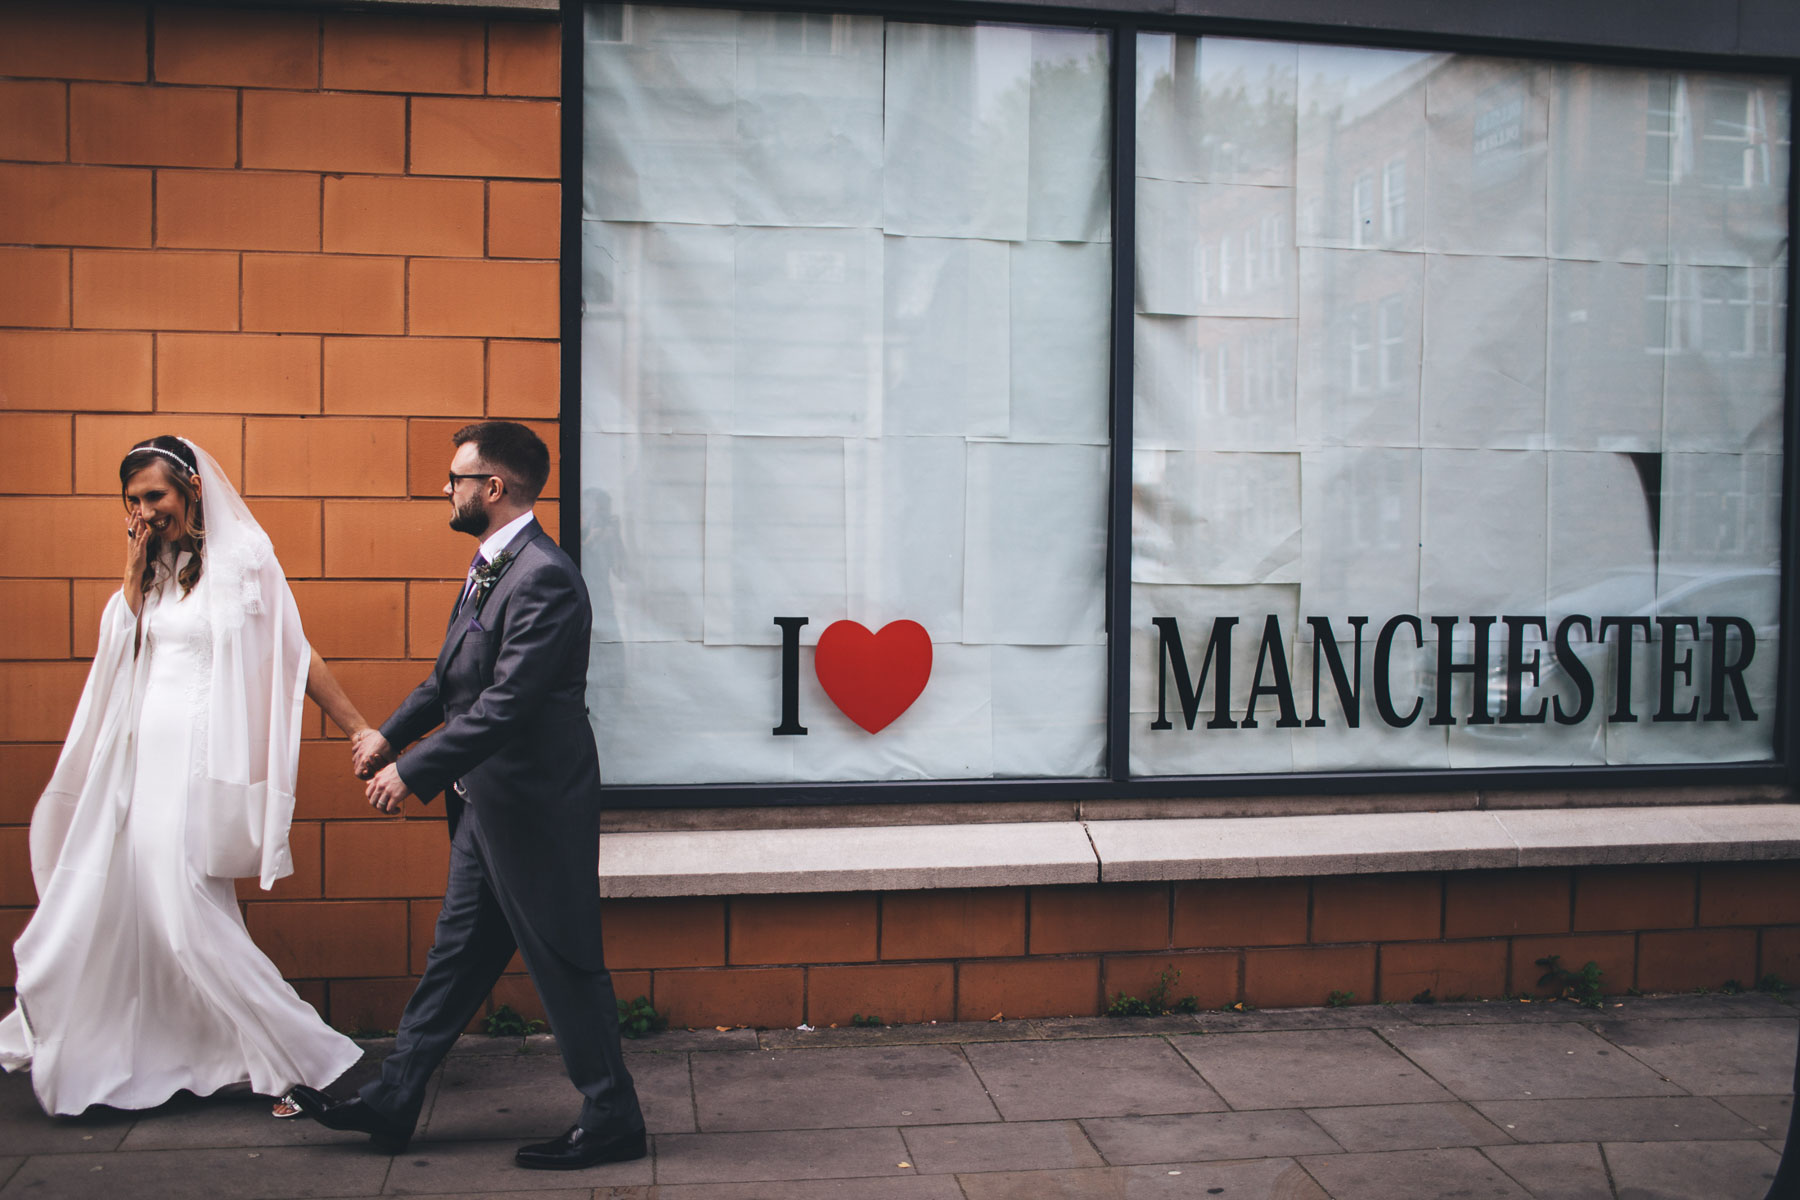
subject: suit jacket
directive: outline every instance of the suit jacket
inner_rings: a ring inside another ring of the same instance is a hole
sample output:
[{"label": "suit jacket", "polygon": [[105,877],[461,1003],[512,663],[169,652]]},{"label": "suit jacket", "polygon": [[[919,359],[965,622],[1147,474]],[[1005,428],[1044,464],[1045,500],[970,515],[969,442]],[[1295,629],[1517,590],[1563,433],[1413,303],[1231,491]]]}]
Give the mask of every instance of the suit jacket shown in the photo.
[{"label": "suit jacket", "polygon": [[433,671],[396,710],[380,730],[397,752],[441,724],[442,728],[401,757],[397,768],[406,787],[425,801],[444,793],[453,836],[465,801],[451,788],[457,781],[480,812],[479,831],[493,885],[509,915],[522,918],[565,958],[590,970],[602,967],[598,888],[600,768],[584,701],[592,614],[586,587],[575,565],[533,519],[507,547],[515,555],[486,596],[458,605]]}]

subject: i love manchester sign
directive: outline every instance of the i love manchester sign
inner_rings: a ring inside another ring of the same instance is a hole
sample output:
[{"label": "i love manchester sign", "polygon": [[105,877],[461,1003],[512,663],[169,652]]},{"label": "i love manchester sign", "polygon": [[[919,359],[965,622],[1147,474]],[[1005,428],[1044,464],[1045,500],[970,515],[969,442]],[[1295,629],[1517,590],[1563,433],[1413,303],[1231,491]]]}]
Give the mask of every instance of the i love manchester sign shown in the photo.
[{"label": "i love manchester sign", "polygon": [[[1233,709],[1234,661],[1246,662],[1238,617],[1215,618],[1206,642],[1190,656],[1176,618],[1155,616],[1157,711],[1151,730],[1172,730],[1170,698],[1186,730],[1194,730],[1211,683],[1208,730],[1253,729],[1270,718],[1276,728],[1325,727],[1321,694],[1328,681],[1345,726],[1361,727],[1367,702],[1385,725],[1401,729],[1424,719],[1428,725],[1581,724],[1593,714],[1601,678],[1576,647],[1611,645],[1612,704],[1607,723],[1637,723],[1636,646],[1656,648],[1644,665],[1656,675],[1652,722],[1759,720],[1744,679],[1758,644],[1751,623],[1739,616],[1564,616],[1553,629],[1545,616],[1392,616],[1370,638],[1371,618],[1352,615],[1340,630],[1327,616],[1304,617],[1311,634],[1310,712],[1302,719],[1289,658],[1289,639],[1276,614],[1263,616],[1247,693]],[[923,692],[932,674],[932,644],[928,632],[914,620],[894,621],[875,633],[855,621],[840,620],[825,628],[815,650],[815,672],[826,695],[858,726],[876,735],[904,713]],[[806,735],[799,718],[800,631],[808,617],[777,617],[782,634],[781,720],[773,734]],[[1435,680],[1427,679],[1429,695],[1394,687],[1393,656],[1426,650],[1428,622],[1435,642]],[[1543,690],[1551,670],[1562,673],[1567,685],[1526,705],[1526,685]],[[1454,712],[1452,689],[1458,675],[1469,676],[1468,712]],[[1710,649],[1705,664],[1696,664],[1697,645]]]}]

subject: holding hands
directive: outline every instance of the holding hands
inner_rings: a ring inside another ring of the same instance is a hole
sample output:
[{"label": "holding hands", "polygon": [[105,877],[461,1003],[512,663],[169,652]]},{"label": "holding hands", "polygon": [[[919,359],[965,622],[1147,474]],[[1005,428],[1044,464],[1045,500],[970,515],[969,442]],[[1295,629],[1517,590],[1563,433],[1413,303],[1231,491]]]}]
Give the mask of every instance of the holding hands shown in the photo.
[{"label": "holding hands", "polygon": [[352,736],[352,767],[357,778],[367,780],[366,796],[372,808],[391,814],[399,812],[403,801],[411,793],[399,776],[392,747],[381,733],[373,727],[365,727]]}]

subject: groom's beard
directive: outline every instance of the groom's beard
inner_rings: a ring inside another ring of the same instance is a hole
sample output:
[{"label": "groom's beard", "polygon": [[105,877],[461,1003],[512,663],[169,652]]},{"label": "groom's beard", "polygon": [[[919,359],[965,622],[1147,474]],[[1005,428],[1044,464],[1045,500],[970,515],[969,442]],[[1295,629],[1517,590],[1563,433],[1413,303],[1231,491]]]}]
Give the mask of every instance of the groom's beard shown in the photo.
[{"label": "groom's beard", "polygon": [[473,535],[478,537],[486,533],[491,523],[489,515],[478,501],[465,506],[452,500],[453,512],[449,525],[452,530]]}]

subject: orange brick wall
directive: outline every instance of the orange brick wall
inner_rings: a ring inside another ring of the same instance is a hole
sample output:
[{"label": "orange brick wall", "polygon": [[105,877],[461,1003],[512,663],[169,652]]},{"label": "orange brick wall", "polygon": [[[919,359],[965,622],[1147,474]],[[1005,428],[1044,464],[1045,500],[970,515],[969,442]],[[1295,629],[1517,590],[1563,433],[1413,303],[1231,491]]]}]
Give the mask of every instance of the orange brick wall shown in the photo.
[{"label": "orange brick wall", "polygon": [[[555,21],[72,2],[0,5],[0,437],[9,466],[0,485],[0,829],[0,939],[9,947],[33,903],[24,828],[76,703],[99,614],[122,562],[116,464],[131,442],[161,432],[189,435],[219,457],[271,534],[313,640],[367,716],[378,721],[428,670],[469,544],[446,528],[441,488],[453,428],[484,415],[533,421],[555,450],[558,406],[559,28]],[[347,745],[309,704],[293,845],[297,871],[268,894],[244,887],[249,927],[283,970],[340,1025],[391,1025],[427,948],[446,866],[440,808],[374,821],[347,769]],[[11,953],[0,960],[0,988],[12,981]],[[539,514],[556,531],[555,503]]]}]

